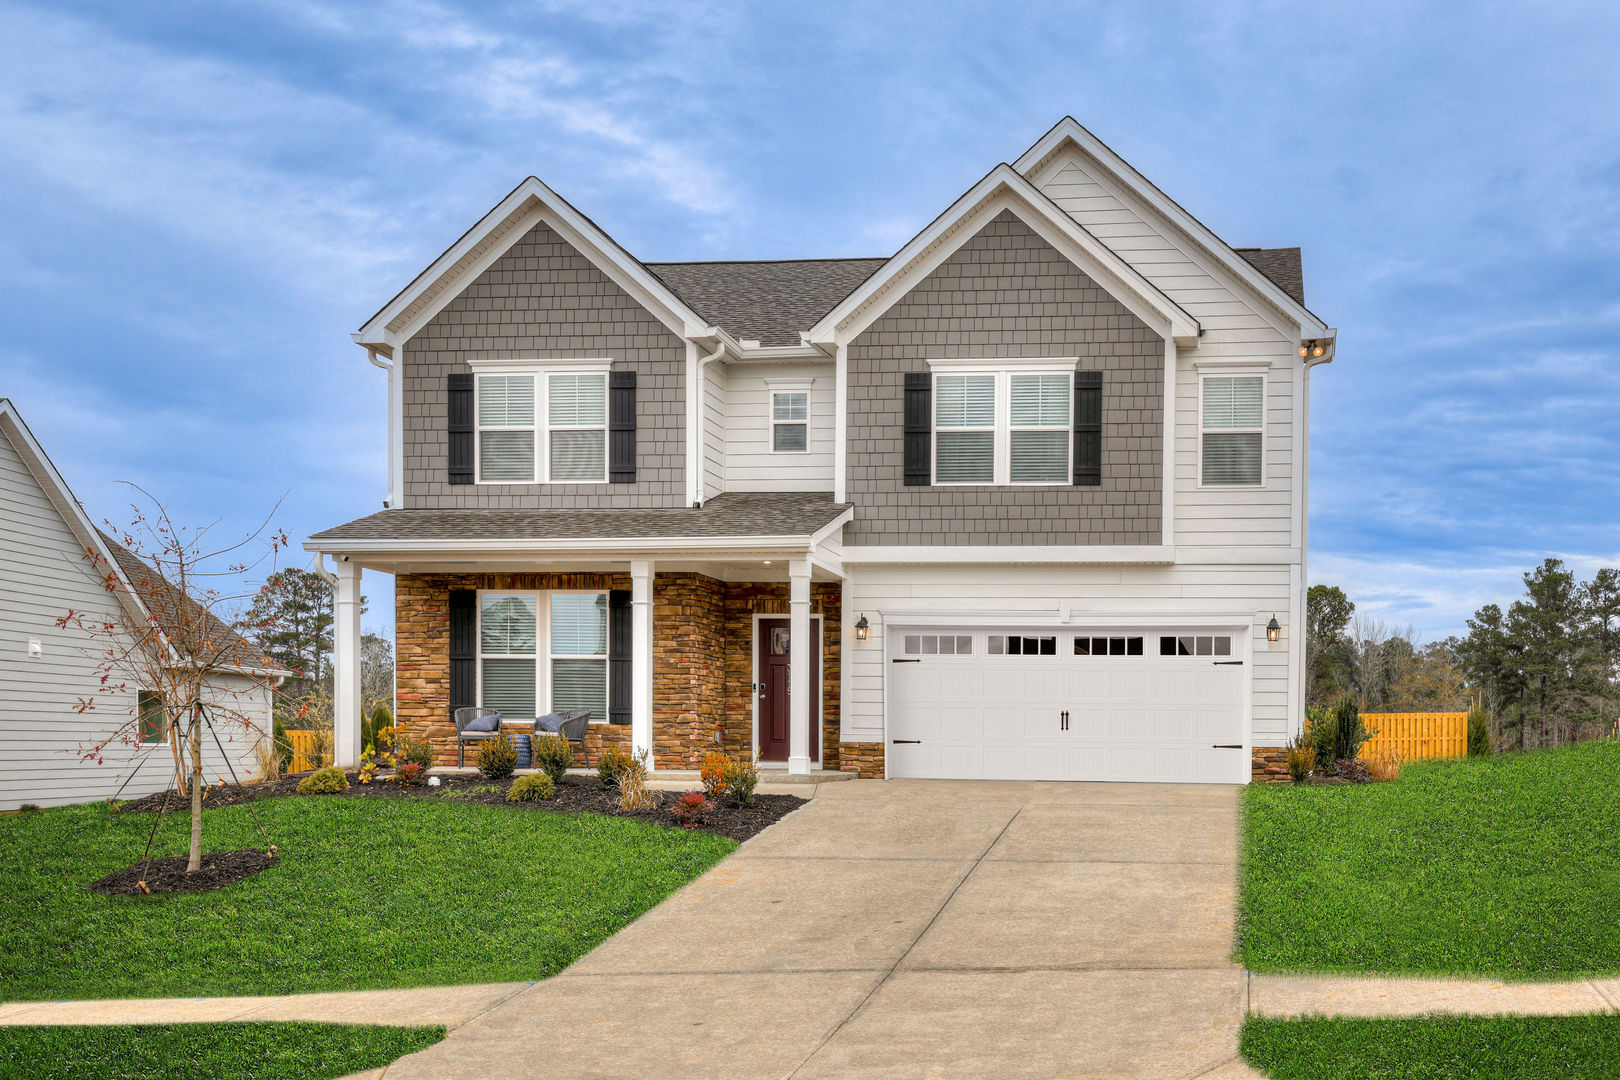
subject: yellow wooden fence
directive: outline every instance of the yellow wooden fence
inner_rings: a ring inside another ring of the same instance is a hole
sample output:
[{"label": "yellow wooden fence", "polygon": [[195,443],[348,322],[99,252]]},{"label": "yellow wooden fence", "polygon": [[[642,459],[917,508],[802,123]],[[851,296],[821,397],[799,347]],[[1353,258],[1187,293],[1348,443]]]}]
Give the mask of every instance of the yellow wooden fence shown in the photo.
[{"label": "yellow wooden fence", "polygon": [[319,755],[318,750],[317,732],[305,730],[287,730],[286,734],[292,749],[292,754],[288,772],[299,772],[314,769]]},{"label": "yellow wooden fence", "polygon": [[1363,745],[1359,757],[1366,760],[1392,750],[1401,763],[1426,758],[1463,757],[1467,755],[1468,714],[1464,712],[1447,713],[1362,713],[1361,718],[1366,728],[1377,733]]}]

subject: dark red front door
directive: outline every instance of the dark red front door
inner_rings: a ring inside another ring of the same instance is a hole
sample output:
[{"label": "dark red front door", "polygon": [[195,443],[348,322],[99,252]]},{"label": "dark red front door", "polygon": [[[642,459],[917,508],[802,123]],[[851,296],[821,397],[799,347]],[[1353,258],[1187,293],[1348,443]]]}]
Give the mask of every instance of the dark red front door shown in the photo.
[{"label": "dark red front door", "polygon": [[[791,646],[790,619],[759,619],[757,641],[759,756],[761,761],[786,762],[790,752],[790,720],[789,669]],[[810,649],[810,683],[811,689],[809,747],[809,756],[812,761],[818,760],[821,723],[819,649]],[[815,624],[812,620],[812,640],[815,640]]]}]

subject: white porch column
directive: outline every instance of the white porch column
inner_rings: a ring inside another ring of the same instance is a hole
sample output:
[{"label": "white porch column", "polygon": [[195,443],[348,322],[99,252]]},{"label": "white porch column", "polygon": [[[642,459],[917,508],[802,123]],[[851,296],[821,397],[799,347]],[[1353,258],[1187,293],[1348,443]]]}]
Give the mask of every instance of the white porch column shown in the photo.
[{"label": "white porch column", "polygon": [[654,659],[653,648],[652,614],[654,562],[637,560],[630,563],[631,585],[631,729],[633,751],[647,750],[648,764],[652,768],[653,724],[652,696]]},{"label": "white porch column", "polygon": [[790,645],[789,668],[790,737],[788,767],[789,774],[808,775],[811,770],[810,746],[811,704],[813,693],[810,680],[811,661],[816,645],[811,626],[811,571],[808,559],[795,559],[790,562]]},{"label": "white porch column", "polygon": [[336,563],[336,584],[334,604],[334,720],[333,743],[334,764],[347,769],[359,764],[362,721],[360,669],[361,635],[361,588],[362,570],[359,564],[340,556]]}]

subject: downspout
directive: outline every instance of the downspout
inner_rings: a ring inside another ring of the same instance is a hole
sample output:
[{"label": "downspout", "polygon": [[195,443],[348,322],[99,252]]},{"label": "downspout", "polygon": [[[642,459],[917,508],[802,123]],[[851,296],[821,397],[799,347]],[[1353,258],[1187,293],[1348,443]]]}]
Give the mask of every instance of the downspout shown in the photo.
[{"label": "downspout", "polygon": [[700,507],[707,500],[704,485],[706,466],[706,455],[703,419],[704,413],[702,394],[706,393],[706,369],[709,364],[723,357],[726,351],[724,340],[720,339],[713,353],[699,357],[696,370],[696,379],[693,392],[698,405],[696,412],[697,421],[694,425],[693,456],[692,466],[695,476],[696,507]]},{"label": "downspout", "polygon": [[[1336,351],[1336,336],[1328,339],[1326,351],[1319,357],[1306,357],[1304,362],[1303,397],[1301,416],[1301,446],[1303,454],[1303,471],[1301,487],[1300,526],[1300,595],[1299,626],[1291,630],[1292,634],[1302,637],[1307,610],[1306,594],[1309,588],[1308,567],[1310,408],[1311,369],[1317,365],[1329,363],[1334,359]],[[1304,642],[1298,645],[1300,652],[1300,716],[1289,719],[1291,724],[1298,723],[1302,732],[1304,722],[1303,705],[1308,696],[1310,675]]]},{"label": "downspout", "polygon": [[395,490],[396,464],[396,451],[394,431],[396,420],[402,423],[402,417],[395,417],[395,364],[392,360],[381,357],[374,345],[365,345],[368,361],[374,366],[386,372],[388,377],[387,396],[388,431],[387,438],[388,445],[387,458],[388,479],[387,486],[388,496],[384,503],[385,510],[397,505],[399,493]]}]

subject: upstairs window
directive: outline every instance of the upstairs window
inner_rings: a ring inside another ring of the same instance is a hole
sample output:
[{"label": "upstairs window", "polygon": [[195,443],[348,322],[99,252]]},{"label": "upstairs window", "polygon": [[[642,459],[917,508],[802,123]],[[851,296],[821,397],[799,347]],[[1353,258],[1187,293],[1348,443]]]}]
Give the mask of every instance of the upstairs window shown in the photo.
[{"label": "upstairs window", "polygon": [[1264,375],[1211,376],[1201,379],[1201,484],[1208,486],[1261,486],[1263,479],[1263,439]]},{"label": "upstairs window", "polygon": [[138,740],[144,744],[161,743],[167,738],[168,718],[162,695],[157,692],[142,690],[137,692]]},{"label": "upstairs window", "polygon": [[773,453],[802,453],[808,451],[808,391],[790,391],[772,392],[772,436],[771,447]]},{"label": "upstairs window", "polygon": [[1074,376],[1072,369],[1035,369],[1022,365],[1014,370],[940,371],[934,376],[934,483],[939,484],[1017,485],[1070,483],[1073,444],[1072,409]]},{"label": "upstairs window", "polygon": [[477,372],[476,377],[477,480],[481,483],[606,483],[607,373],[603,370],[587,372]]}]

